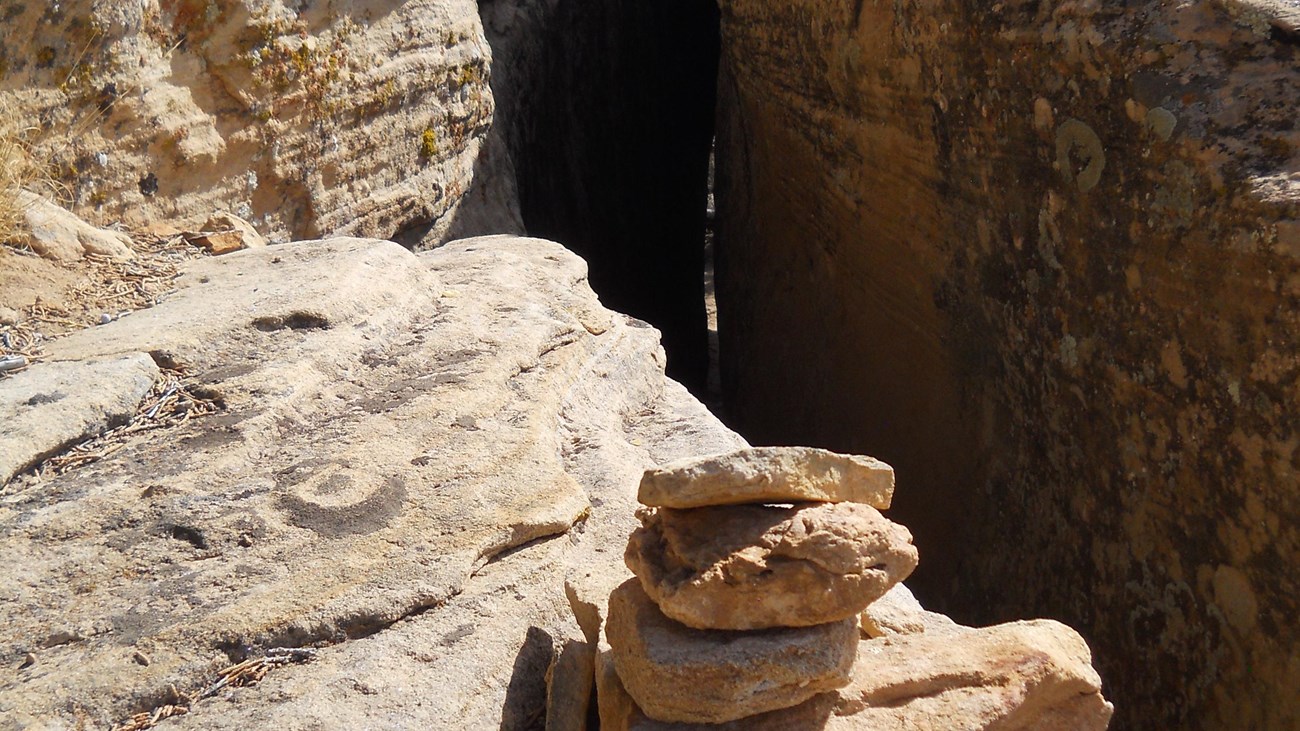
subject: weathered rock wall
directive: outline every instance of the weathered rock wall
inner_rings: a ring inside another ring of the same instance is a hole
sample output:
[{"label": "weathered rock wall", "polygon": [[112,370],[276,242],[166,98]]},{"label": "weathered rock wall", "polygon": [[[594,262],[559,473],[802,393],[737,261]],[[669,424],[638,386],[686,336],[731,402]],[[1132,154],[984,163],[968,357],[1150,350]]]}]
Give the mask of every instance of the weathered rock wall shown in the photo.
[{"label": "weathered rock wall", "polygon": [[592,283],[612,307],[650,322],[664,332],[670,375],[694,387],[703,385],[708,362],[702,274],[708,152],[712,137],[718,38],[717,9],[711,1],[687,0],[648,3],[629,0],[483,0],[480,6],[487,38],[494,52],[492,82],[498,105],[497,119],[515,164],[522,217],[529,233],[562,242],[589,261]]},{"label": "weathered rock wall", "polygon": [[957,0],[833,3],[816,0],[723,2],[719,135],[719,316],[727,407],[750,439],[765,443],[810,443],[879,456],[896,466],[901,484],[894,515],[913,529],[924,561],[914,581],[919,594],[963,620],[1047,614],[1077,626],[1089,637],[1117,707],[1117,726],[1140,728],[1284,728],[1300,720],[1296,564],[1300,557],[1299,433],[1300,177],[1295,101],[1300,95],[1296,27],[1285,3],[989,3]]},{"label": "weathered rock wall", "polygon": [[337,0],[303,4],[285,0],[149,0],[124,5],[83,0],[41,5],[0,0],[7,42],[0,49],[0,107],[12,128],[28,127],[40,159],[49,160],[75,211],[94,223],[141,227],[160,220],[197,226],[216,210],[227,210],[249,220],[273,241],[343,235],[391,239],[416,248],[470,235],[524,231],[563,242],[590,260],[593,280],[614,306],[663,330],[674,376],[702,386],[707,362],[702,272],[707,158],[711,139],[718,44],[716,7],[693,0],[649,4],[612,0],[597,3],[555,0]]},{"label": "weathered rock wall", "polygon": [[38,156],[54,162],[56,178],[67,185],[78,213],[102,224],[118,220],[134,227],[162,219],[198,225],[215,210],[228,210],[252,221],[265,234],[280,240],[342,234],[400,239],[407,244],[430,244],[473,233],[520,230],[508,157],[490,133],[494,104],[489,84],[491,58],[474,1],[332,0],[310,4],[276,0],[146,0],[136,3],[61,2],[31,3],[0,1],[6,42],[0,47],[0,103],[9,121],[34,128]]}]

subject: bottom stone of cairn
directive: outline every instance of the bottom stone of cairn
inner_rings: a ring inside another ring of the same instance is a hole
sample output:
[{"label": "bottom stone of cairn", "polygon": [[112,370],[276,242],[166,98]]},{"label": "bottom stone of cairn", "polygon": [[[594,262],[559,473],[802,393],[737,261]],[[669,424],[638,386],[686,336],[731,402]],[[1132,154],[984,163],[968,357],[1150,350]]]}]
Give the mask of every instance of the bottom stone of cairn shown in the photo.
[{"label": "bottom stone of cairn", "polygon": [[798,705],[822,693],[847,685],[859,642],[859,629],[855,619],[803,628],[785,628],[743,632],[693,629],[669,619],[645,593],[638,581],[632,578],[611,593],[607,633],[615,668],[625,690],[647,717],[667,721],[719,724]]}]

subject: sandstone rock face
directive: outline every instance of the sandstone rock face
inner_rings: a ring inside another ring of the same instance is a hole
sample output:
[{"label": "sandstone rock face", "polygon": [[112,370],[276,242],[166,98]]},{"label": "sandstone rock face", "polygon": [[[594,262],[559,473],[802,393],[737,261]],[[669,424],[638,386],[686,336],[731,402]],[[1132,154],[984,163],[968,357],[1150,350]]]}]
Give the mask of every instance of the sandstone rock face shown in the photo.
[{"label": "sandstone rock face", "polygon": [[275,240],[343,234],[402,239],[412,244],[440,242],[459,234],[519,229],[508,156],[490,133],[494,104],[489,84],[491,57],[474,2],[343,0],[307,4],[278,0],[146,0],[132,4],[70,0],[58,3],[2,3],[7,41],[0,53],[0,106],[27,120],[41,119],[47,130],[37,138],[37,156],[53,160],[76,196],[76,212],[102,221],[121,220],[133,226],[164,218],[198,226],[216,210],[232,211]]},{"label": "sandstone rock face", "polygon": [[890,514],[913,530],[927,567],[915,579],[917,594],[968,622],[1047,614],[1077,626],[1094,641],[1099,667],[1113,689],[1122,726],[1196,729],[1285,728],[1300,725],[1294,650],[1300,643],[1300,574],[1300,517],[1294,466],[1297,438],[1296,353],[1300,351],[1300,130],[1294,123],[1300,68],[1290,3],[1227,0],[1199,3],[990,3],[972,0],[836,3],[819,0],[723,1],[723,52],[718,139],[718,298],[724,391],[734,421],[754,442],[811,443],[843,451],[869,451],[895,466],[911,485]]},{"label": "sandstone rock face", "polygon": [[132,353],[93,361],[42,363],[0,382],[0,488],[20,471],[36,465],[43,458],[77,442],[97,435],[127,420],[153,385],[160,370],[146,353]]},{"label": "sandstone rock face", "polygon": [[[249,250],[189,263],[176,293],[154,308],[46,344],[45,361],[5,382],[6,389],[42,369],[92,370],[101,359],[166,363],[221,400],[223,412],[133,439],[103,460],[41,483],[22,476],[0,489],[0,580],[10,601],[0,603],[0,653],[15,669],[0,679],[0,717],[19,727],[110,727],[137,713],[179,704],[190,711],[169,723],[201,728],[362,726],[379,722],[436,728],[452,717],[469,728],[534,728],[546,709],[546,673],[561,647],[586,638],[570,616],[563,586],[571,564],[592,564],[596,538],[630,533],[606,508],[632,504],[637,475],[654,463],[744,445],[675,384],[666,380],[656,331],[602,308],[587,285],[582,261],[549,241],[500,237],[464,241],[418,256],[392,243],[342,238]],[[253,687],[214,686],[223,668],[278,648],[316,647],[312,661],[275,669]],[[68,378],[67,403],[105,386],[98,379]],[[16,424],[5,422],[0,439],[12,445]]]},{"label": "sandstone rock face", "polygon": [[124,260],[133,257],[129,237],[122,233],[96,228],[41,196],[21,190],[18,195],[18,205],[22,214],[14,244],[27,247],[40,256],[59,261],[75,261],[89,254]]},{"label": "sandstone rock face", "polygon": [[789,508],[769,506],[731,506],[685,510],[663,509],[642,512],[642,527],[631,536],[626,553],[627,565],[638,576],[645,591],[670,618],[697,629],[745,630],[819,625],[855,617],[916,569],[918,557],[907,529],[889,521],[868,505],[846,504],[804,504]]},{"label": "sandstone rock face", "polygon": [[926,610],[904,584],[897,584],[879,599],[870,604],[860,615],[861,628],[864,636],[874,639],[898,635],[916,634],[923,632],[944,632],[957,630],[959,626],[945,615]]},{"label": "sandstone rock face", "polygon": [[883,510],[890,507],[894,489],[894,473],[890,466],[870,457],[838,454],[824,450],[804,447],[758,447],[725,454],[691,458],[648,470],[642,478],[637,499],[643,504],[681,509],[698,507],[758,503],[825,502],[858,502]]},{"label": "sandstone rock face", "polygon": [[652,718],[668,721],[719,724],[799,704],[818,694],[846,685],[858,644],[857,622],[847,621],[813,627],[738,633],[694,630],[665,617],[636,580],[629,580],[612,593],[606,635],[618,677],[637,706]]},{"label": "sandstone rock face", "polygon": [[660,721],[647,717],[620,682],[608,648],[597,657],[597,679],[602,721],[619,730],[654,731],[795,731],[816,730],[833,731],[1104,731],[1114,710],[1099,693],[1099,678],[1091,666],[1088,650],[1076,633],[1053,621],[1020,622],[981,630],[961,628],[953,634],[861,641],[849,686],[818,695],[799,705],[718,725]]},{"label": "sandstone rock face", "polygon": [[1100,694],[1100,678],[1092,667],[1088,647],[1076,632],[1056,622],[1043,620],[1008,624],[980,630],[963,629],[960,634],[930,633],[861,642],[851,684],[838,692],[839,699],[826,729],[946,731],[953,729],[1033,729],[1043,731],[1104,731],[1114,710]]},{"label": "sandstone rock face", "polygon": [[590,705],[595,697],[596,645],[587,641],[569,640],[558,652],[546,674],[547,698],[545,724],[546,731],[583,731],[587,730]]}]

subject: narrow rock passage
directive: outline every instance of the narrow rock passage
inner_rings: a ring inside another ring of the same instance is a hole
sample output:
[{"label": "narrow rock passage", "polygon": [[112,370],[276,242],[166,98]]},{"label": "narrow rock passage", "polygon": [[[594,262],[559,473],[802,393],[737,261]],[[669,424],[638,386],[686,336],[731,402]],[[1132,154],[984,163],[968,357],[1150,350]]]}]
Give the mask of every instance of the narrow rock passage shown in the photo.
[{"label": "narrow rock passage", "polygon": [[506,139],[514,164],[524,225],[530,234],[562,242],[589,262],[593,286],[608,306],[649,322],[663,332],[669,374],[700,396],[707,385],[708,352],[701,272],[709,148],[712,140],[719,36],[717,10],[711,1],[683,0],[648,3],[631,0],[568,0],[524,6],[507,0],[485,0],[479,4],[485,30],[493,49],[492,86],[498,105],[496,120]]}]

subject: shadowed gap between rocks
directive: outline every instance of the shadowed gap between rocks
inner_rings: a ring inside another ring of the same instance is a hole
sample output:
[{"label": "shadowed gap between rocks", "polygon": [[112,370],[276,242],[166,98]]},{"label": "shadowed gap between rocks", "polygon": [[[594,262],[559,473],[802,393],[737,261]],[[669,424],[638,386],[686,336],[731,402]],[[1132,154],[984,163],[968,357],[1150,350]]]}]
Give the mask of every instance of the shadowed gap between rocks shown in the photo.
[{"label": "shadowed gap between rocks", "polygon": [[483,0],[479,9],[493,54],[492,86],[498,107],[497,116],[514,164],[524,225],[529,234],[562,242],[589,262],[591,283],[606,305],[649,322],[662,331],[670,375],[701,395],[707,383],[708,351],[703,278],[708,161],[713,132],[719,40],[719,9],[708,0],[672,0],[656,3],[609,0],[582,2],[571,0],[524,5],[506,0]]}]

